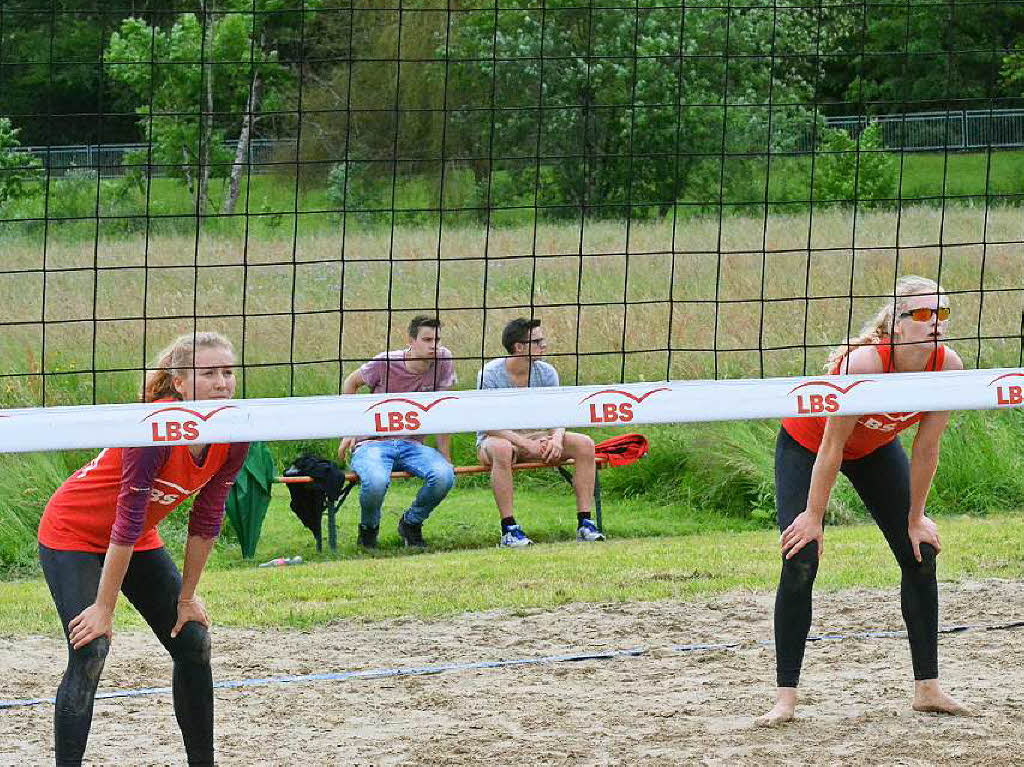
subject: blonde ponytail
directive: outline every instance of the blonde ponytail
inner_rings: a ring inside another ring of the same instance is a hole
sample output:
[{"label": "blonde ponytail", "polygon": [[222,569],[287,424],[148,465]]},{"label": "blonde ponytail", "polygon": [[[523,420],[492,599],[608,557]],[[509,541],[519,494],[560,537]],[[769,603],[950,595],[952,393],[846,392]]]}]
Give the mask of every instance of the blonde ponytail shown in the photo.
[{"label": "blonde ponytail", "polygon": [[182,377],[195,366],[195,351],[210,348],[221,348],[233,352],[232,344],[228,339],[219,333],[208,331],[181,335],[159,354],[151,369],[147,370],[142,398],[145,403],[167,398],[182,399],[173,385],[173,376]]},{"label": "blonde ponytail", "polygon": [[877,345],[883,339],[892,335],[897,317],[905,305],[905,298],[914,295],[941,295],[943,291],[936,281],[916,275],[905,275],[897,281],[893,297],[887,300],[879,309],[874,317],[862,327],[858,335],[847,339],[845,343],[832,349],[824,368],[825,372],[829,372],[855,349],[861,346]]}]

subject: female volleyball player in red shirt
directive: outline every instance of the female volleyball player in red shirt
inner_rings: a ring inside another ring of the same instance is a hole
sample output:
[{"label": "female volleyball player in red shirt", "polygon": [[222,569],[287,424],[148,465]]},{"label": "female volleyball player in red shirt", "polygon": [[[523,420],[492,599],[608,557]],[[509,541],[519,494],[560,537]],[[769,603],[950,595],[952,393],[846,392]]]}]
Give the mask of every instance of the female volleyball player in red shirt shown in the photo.
[{"label": "female volleyball player in red shirt", "polygon": [[[62,484],[47,505],[39,527],[40,562],[68,640],[68,664],[56,698],[55,721],[56,762],[61,765],[81,764],[90,728],[94,697],[112,635],[112,620],[118,592],[122,591],[143,617],[173,658],[173,701],[190,765],[213,765],[213,704],[208,613],[194,591],[221,526],[226,496],[247,454],[247,443],[106,449]],[[145,381],[145,401],[228,399],[235,393],[234,356],[230,343],[217,333],[182,336],[164,351]],[[185,499],[194,496],[182,576],[167,553],[155,525]]]},{"label": "female volleyball player in red shirt", "polygon": [[[935,555],[942,549],[936,525],[924,515],[925,503],[937,467],[940,439],[949,419],[949,412],[915,412],[784,419],[777,442],[775,464],[777,518],[782,534],[783,565],[775,605],[774,625],[777,660],[777,693],[774,708],[757,720],[760,725],[774,726],[793,719],[797,698],[796,691],[811,619],[811,595],[823,543],[823,520],[828,500],[839,470],[848,477],[885,537],[901,569],[901,604],[908,632],[915,679],[914,710],[960,714],[967,710],[939,687],[937,653],[938,605]],[[953,350],[942,344],[949,316],[949,300],[934,281],[913,275],[899,279],[895,292],[857,337],[833,351],[825,368],[831,373],[870,375],[963,369],[962,361]],[[896,434],[918,423],[910,463]]]}]

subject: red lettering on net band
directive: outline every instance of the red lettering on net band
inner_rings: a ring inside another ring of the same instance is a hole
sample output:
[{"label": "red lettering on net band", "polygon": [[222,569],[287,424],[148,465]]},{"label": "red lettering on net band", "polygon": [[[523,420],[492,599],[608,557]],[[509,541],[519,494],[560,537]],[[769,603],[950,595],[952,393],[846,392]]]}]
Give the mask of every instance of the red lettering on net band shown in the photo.
[{"label": "red lettering on net band", "polygon": [[664,391],[670,391],[669,387],[660,387],[647,392],[638,397],[626,391],[611,389],[602,390],[591,394],[581,400],[579,405],[594,397],[604,394],[617,394],[628,398],[639,404],[652,395]]},{"label": "red lettering on net band", "polygon": [[[151,422],[152,431],[151,442],[174,442],[180,440],[193,441],[199,438],[199,424],[196,420],[173,421],[166,420]],[[201,422],[206,422],[214,416],[224,410],[237,408],[233,405],[226,405],[214,409],[205,415],[197,411],[181,406],[172,406],[159,409],[145,416],[140,422],[144,422],[160,413],[177,412],[185,413],[198,418]]]},{"label": "red lettering on net band", "polygon": [[858,385],[870,382],[875,379],[863,379],[854,382],[845,387],[826,380],[817,380],[805,382],[796,386],[788,394],[792,395],[801,389],[807,387],[825,387],[832,390],[836,393],[803,393],[796,396],[795,400],[797,415],[829,415],[838,413],[840,409],[840,402],[839,397],[848,393]]},{"label": "red lettering on net band", "polygon": [[628,423],[634,419],[634,408],[639,406],[649,397],[659,392],[671,390],[667,387],[659,387],[637,396],[622,390],[608,389],[595,392],[582,399],[579,404],[583,404],[594,397],[611,394],[630,400],[631,401],[615,401],[599,403],[590,403],[588,408],[590,424]]},{"label": "red lettering on net band", "polygon": [[[374,415],[374,431],[379,434],[403,431],[418,431],[422,425],[420,414],[413,410],[378,410]],[[400,403],[413,406],[424,413],[428,412],[437,405],[445,401],[459,399],[455,396],[445,396],[437,399],[426,405],[408,398],[389,398],[370,405],[364,412],[370,411],[390,403]]]},{"label": "red lettering on net band", "polygon": [[874,381],[874,379],[863,379],[854,382],[845,388],[829,381],[820,380],[805,382],[794,387],[789,393],[790,395],[802,388],[812,386],[824,386],[832,389],[842,394],[846,394],[858,385]]},{"label": "red lettering on net band", "polygon": [[390,403],[403,403],[411,405],[418,408],[424,412],[428,412],[435,406],[444,401],[459,399],[453,395],[439,398],[427,405],[422,404],[413,400],[406,398],[389,398],[373,404],[363,411],[368,412],[373,409],[382,405]]},{"label": "red lettering on net band", "polygon": [[[1024,405],[1024,386],[1019,385],[1001,385],[996,387],[996,402],[997,406],[1010,406],[1014,407]],[[1020,377],[1024,377],[1024,373],[1008,373],[997,377],[990,382],[989,386],[1008,378]]]},{"label": "red lettering on net band", "polygon": [[143,418],[140,422],[144,422],[150,418],[161,413],[177,411],[187,413],[196,417],[205,422],[218,413],[227,409],[233,409],[237,407],[233,405],[226,405],[215,409],[204,415],[202,413],[180,406],[173,406],[160,409],[149,414]]}]

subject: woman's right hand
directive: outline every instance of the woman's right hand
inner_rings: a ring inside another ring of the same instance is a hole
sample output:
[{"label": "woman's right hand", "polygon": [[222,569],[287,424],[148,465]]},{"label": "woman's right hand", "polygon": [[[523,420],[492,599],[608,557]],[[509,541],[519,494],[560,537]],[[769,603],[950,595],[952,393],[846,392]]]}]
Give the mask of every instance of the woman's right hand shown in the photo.
[{"label": "woman's right hand", "polygon": [[821,520],[815,515],[805,510],[795,518],[791,524],[783,531],[781,538],[781,549],[787,560],[795,556],[804,546],[813,541],[817,542],[819,560],[823,550],[823,526]]},{"label": "woman's right hand", "polygon": [[100,637],[112,638],[112,625],[113,611],[95,602],[70,621],[69,626],[69,641],[73,649],[79,649]]}]

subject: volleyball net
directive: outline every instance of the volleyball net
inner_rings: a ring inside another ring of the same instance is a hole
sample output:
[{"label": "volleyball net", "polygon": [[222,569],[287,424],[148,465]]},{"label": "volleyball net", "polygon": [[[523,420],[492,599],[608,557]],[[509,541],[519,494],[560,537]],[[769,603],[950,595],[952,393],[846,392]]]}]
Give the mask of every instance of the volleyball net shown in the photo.
[{"label": "volleyball net", "polygon": [[[0,440],[7,451],[170,440],[189,423],[209,438],[291,438],[361,431],[408,431],[384,412],[413,412],[428,431],[779,416],[814,408],[867,412],[1015,405],[1014,370],[1024,365],[1024,231],[1021,226],[1024,48],[1015,37],[1024,12],[1015,2],[933,3],[615,2],[610,1],[325,3],[318,0],[171,0],[83,10],[71,4],[25,0],[0,7],[0,406]],[[541,319],[564,389],[525,395],[464,391],[379,406],[380,398],[336,398],[346,374],[382,350],[404,346],[408,320],[419,313],[441,318],[441,341],[454,354],[460,389],[471,389],[484,362],[503,355],[500,329],[515,316]],[[940,281],[952,306],[948,340],[974,372],[944,377],[941,389],[924,378],[816,383],[829,348],[855,333],[909,272]],[[222,331],[237,347],[240,398],[212,416],[206,407],[160,414],[136,401],[145,367],[175,335],[203,330]]]}]

